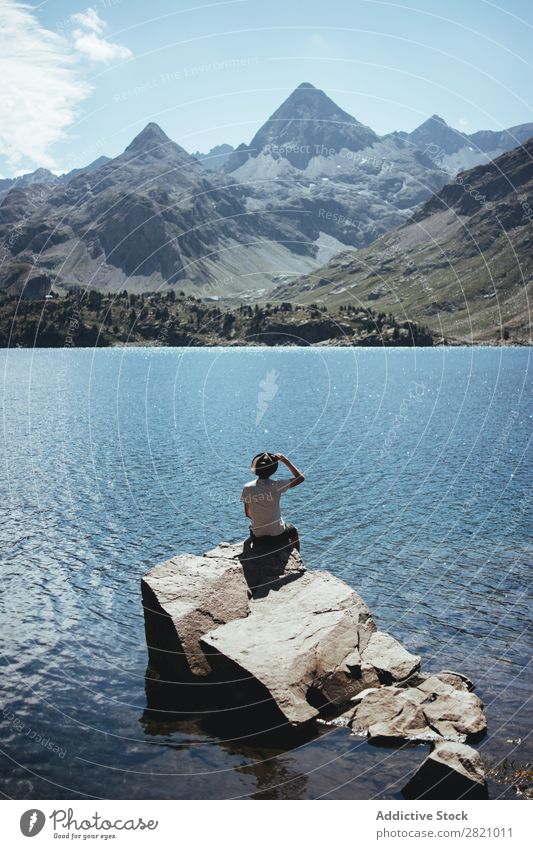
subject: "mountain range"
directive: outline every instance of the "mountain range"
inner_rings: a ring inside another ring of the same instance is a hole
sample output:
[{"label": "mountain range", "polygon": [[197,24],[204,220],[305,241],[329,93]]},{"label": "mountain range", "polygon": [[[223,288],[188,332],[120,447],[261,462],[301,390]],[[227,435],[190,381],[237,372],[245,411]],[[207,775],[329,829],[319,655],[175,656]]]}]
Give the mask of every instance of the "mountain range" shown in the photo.
[{"label": "mountain range", "polygon": [[494,342],[503,339],[518,343],[529,343],[531,336],[531,302],[533,295],[533,143],[532,139],[486,164],[460,174],[422,205],[410,222],[388,233],[363,250],[344,252],[311,274],[279,287],[272,294],[272,299],[322,304],[335,310],[371,305],[375,311],[423,323],[433,332],[460,340]]},{"label": "mountain range", "polygon": [[4,196],[12,189],[16,187],[26,187],[32,185],[39,184],[51,186],[57,186],[69,183],[72,179],[80,174],[94,171],[111,160],[106,156],[101,156],[86,166],[74,169],[61,175],[57,175],[45,168],[40,168],[32,172],[17,177],[0,179],[0,199]]},{"label": "mountain range", "polygon": [[527,141],[533,134],[533,123],[518,125],[502,131],[481,130],[469,135],[450,127],[439,115],[433,115],[410,133],[396,133],[401,137],[407,140],[411,145],[421,148],[451,176],[480,164],[485,164],[505,152]]},{"label": "mountain range", "polygon": [[418,204],[447,181],[448,175],[420,149],[393,135],[381,138],[373,131],[342,110],[322,91],[303,82],[257,132],[249,145],[241,145],[229,156],[222,169],[246,186],[256,207],[290,209],[292,218],[306,240],[315,242],[332,253],[349,247],[364,247],[378,235],[406,221]]},{"label": "mountain range", "polygon": [[207,154],[190,154],[166,136],[158,125],[150,123],[117,158],[102,157],[88,166],[58,177],[43,169],[13,181],[0,181],[0,241],[4,255],[0,288],[30,295],[52,285],[58,292],[79,285],[114,291],[125,287],[134,292],[172,286],[202,296],[229,296],[257,300],[283,288],[296,278],[314,270],[348,248],[363,249],[388,232],[410,221],[423,202],[442,189],[468,156],[486,162],[533,134],[533,125],[523,125],[498,133],[485,130],[467,137],[434,115],[411,133],[395,132],[382,137],[337,106],[322,90],[302,82],[263,125],[248,145],[219,145]]},{"label": "mountain range", "polygon": [[[485,164],[503,153],[527,141],[533,134],[533,123],[525,123],[501,131],[483,130],[468,134],[452,127],[439,115],[434,114],[411,132],[398,131],[385,135],[380,139],[397,138],[405,141],[412,147],[422,151],[441,167],[450,176],[479,164]],[[265,146],[263,142],[268,127],[276,137],[276,126],[284,125],[283,130],[287,133],[287,120],[291,120],[292,104],[296,99],[297,91],[303,103],[306,88],[317,93],[317,106],[319,97],[325,114],[330,113],[330,119],[334,120],[335,112],[347,118],[347,128],[352,122],[361,127],[354,118],[341,110],[320,90],[316,89],[309,83],[302,83],[289,99],[278,109],[256,135],[249,145],[240,144],[228,167],[228,160],[235,149],[229,144],[218,145],[205,154],[198,152],[194,154],[207,169],[236,171],[249,158],[256,157]],[[314,145],[330,147],[326,142],[328,127],[323,127],[323,137]],[[363,128],[369,130],[368,140],[370,144],[377,142],[379,137],[368,128]],[[307,118],[313,113],[313,100],[307,97]],[[305,146],[309,141],[302,129],[305,125],[301,124],[299,129]],[[279,137],[274,143],[280,146],[281,142]],[[333,147],[338,146],[338,140],[334,140]],[[304,167],[309,162],[304,157]],[[346,148],[357,150],[348,144]],[[295,157],[289,157],[295,165]]]},{"label": "mountain range", "polygon": [[156,124],[149,124],[120,155],[92,171],[83,171],[65,184],[33,184],[13,188],[0,204],[0,238],[7,255],[2,270],[2,287],[31,295],[33,286],[41,292],[43,277],[50,279],[57,290],[83,286],[115,291],[125,287],[134,292],[175,284],[205,295],[231,285],[232,277],[239,277],[240,289],[257,287],[257,279],[280,267],[297,272],[316,266],[317,246],[305,242],[289,218],[247,209],[247,191],[240,183],[223,175],[206,172],[195,158],[169,139]]}]

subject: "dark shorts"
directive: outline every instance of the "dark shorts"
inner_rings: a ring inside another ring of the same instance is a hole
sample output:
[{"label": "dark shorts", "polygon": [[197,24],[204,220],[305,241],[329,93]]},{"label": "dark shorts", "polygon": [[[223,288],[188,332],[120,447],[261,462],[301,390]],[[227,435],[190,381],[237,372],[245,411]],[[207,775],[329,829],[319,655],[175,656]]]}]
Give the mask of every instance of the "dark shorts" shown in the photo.
[{"label": "dark shorts", "polygon": [[259,537],[255,537],[250,526],[250,538],[262,546],[270,548],[282,548],[289,544],[294,537],[299,533],[293,523],[285,522],[285,529],[281,534],[273,536],[268,535]]}]

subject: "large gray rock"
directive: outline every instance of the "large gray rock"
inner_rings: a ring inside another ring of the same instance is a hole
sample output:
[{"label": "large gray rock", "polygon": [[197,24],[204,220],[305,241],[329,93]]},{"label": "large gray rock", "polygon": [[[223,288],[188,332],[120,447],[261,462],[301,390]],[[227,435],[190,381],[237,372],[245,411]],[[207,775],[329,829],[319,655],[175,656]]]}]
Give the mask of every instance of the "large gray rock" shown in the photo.
[{"label": "large gray rock", "polygon": [[[299,554],[288,547],[281,549],[248,541],[238,544],[223,543],[202,556],[181,555],[155,567],[141,580],[149,657],[158,681],[171,682],[181,704],[201,698],[210,710],[217,706],[277,717],[278,725],[302,725],[319,716],[337,715],[336,724],[349,725],[354,733],[365,734],[373,741],[392,745],[406,741],[474,741],[487,731],[482,702],[472,693],[473,683],[458,673],[447,671],[429,675],[420,671],[420,660],[389,635],[377,630],[366,603],[346,583],[326,572],[307,572]],[[198,688],[188,686],[197,680],[204,685]],[[352,699],[352,708],[338,716]]]},{"label": "large gray rock", "polygon": [[363,660],[375,669],[382,683],[387,684],[407,678],[420,667],[420,657],[410,653],[396,640],[388,634],[378,631],[371,638],[362,655]]},{"label": "large gray rock", "polygon": [[209,661],[199,643],[200,637],[218,625],[249,616],[249,590],[240,562],[223,557],[185,555],[178,556],[156,566],[143,577],[141,584],[145,621],[146,636],[150,661],[156,670],[171,680],[180,681],[192,676],[207,676],[211,671]]},{"label": "large gray rock", "polygon": [[486,799],[488,794],[484,770],[479,753],[469,746],[460,743],[448,742],[439,742],[401,792],[407,799],[431,799],[438,800],[461,799]]},{"label": "large gray rock", "polygon": [[201,646],[211,654],[211,665],[223,675],[252,680],[260,684],[265,696],[271,699],[288,722],[295,724],[303,723],[317,716],[320,708],[330,705],[343,705],[357,692],[367,686],[360,674],[360,658],[376,628],[366,605],[357,593],[339,579],[325,572],[309,573],[254,602],[247,618],[218,627],[202,638]]}]

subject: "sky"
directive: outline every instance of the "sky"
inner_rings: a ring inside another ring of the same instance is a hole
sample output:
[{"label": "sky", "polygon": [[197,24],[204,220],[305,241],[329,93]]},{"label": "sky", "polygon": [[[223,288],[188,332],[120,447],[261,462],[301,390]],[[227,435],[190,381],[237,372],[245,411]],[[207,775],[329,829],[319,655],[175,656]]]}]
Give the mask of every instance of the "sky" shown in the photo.
[{"label": "sky", "polygon": [[87,164],[103,154],[116,157],[148,122],[155,120],[170,137],[189,151],[207,151],[217,144],[246,142],[299,83],[306,81],[324,90],[339,106],[382,135],[393,130],[411,130],[435,112],[463,132],[503,128],[533,121],[533,78],[532,67],[533,3],[529,0],[405,0],[224,0],[198,3],[194,0],[80,0],[46,0],[39,2],[0,1],[0,175],[7,178],[43,166],[59,173]]}]

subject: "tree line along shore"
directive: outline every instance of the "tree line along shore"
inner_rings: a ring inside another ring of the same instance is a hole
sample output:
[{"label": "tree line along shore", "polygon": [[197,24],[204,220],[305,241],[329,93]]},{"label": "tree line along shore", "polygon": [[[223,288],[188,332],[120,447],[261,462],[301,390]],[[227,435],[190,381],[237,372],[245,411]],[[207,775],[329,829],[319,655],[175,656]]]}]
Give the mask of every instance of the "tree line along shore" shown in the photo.
[{"label": "tree line along shore", "polygon": [[11,294],[0,294],[0,347],[47,347],[178,346],[315,345],[354,346],[428,346],[455,342],[437,336],[424,326],[369,307],[341,304],[331,312],[322,304],[301,305],[290,302],[255,304],[243,303],[229,305],[170,290],[164,293],[131,293],[105,294],[96,290],[78,290],[63,295],[49,294],[42,299],[26,300]]}]

